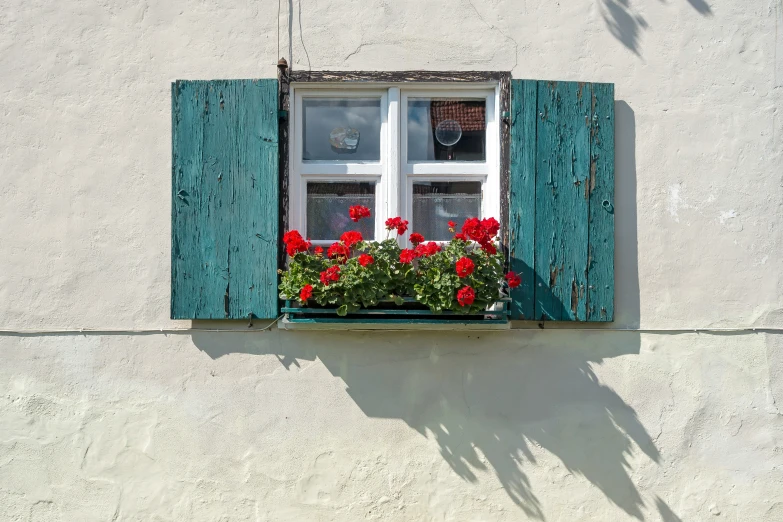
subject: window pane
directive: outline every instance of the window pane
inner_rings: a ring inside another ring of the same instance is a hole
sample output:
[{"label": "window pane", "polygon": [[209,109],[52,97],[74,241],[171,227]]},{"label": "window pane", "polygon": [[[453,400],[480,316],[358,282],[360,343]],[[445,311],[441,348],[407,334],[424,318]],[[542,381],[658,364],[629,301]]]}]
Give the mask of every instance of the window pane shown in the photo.
[{"label": "window pane", "polygon": [[407,128],[408,162],[423,161],[486,161],[486,100],[462,100],[454,99],[420,98],[408,100],[407,117]]},{"label": "window pane", "polygon": [[413,231],[423,234],[427,240],[442,241],[450,240],[454,235],[448,230],[448,221],[455,221],[459,229],[466,219],[472,217],[480,217],[481,209],[481,182],[422,182],[413,184]]},{"label": "window pane", "polygon": [[304,98],[302,102],[303,110],[303,160],[380,161],[380,136],[381,122],[380,99],[362,99]]},{"label": "window pane", "polygon": [[[358,230],[362,235],[364,239],[370,240],[374,239],[375,200],[375,183],[365,183],[318,182],[307,184],[307,231],[306,236],[313,240],[338,240],[342,233],[349,230]],[[355,223],[349,218],[349,206],[360,205],[370,208],[372,217],[363,219]]]}]

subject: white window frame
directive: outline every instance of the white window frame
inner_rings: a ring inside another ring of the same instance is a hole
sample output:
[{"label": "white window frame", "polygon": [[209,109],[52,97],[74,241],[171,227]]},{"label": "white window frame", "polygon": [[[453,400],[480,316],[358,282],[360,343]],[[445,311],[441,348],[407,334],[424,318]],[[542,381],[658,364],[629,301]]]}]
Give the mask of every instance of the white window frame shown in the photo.
[{"label": "white window frame", "polygon": [[[500,87],[498,82],[410,84],[396,83],[380,83],[344,84],[306,82],[291,84],[290,90],[289,167],[289,227],[306,233],[306,183],[310,181],[376,182],[375,239],[380,240],[386,237],[384,221],[389,217],[400,216],[411,223],[410,231],[416,231],[412,216],[412,186],[415,181],[477,181],[482,183],[482,217],[494,217],[500,220],[500,158],[501,144],[500,121]],[[407,162],[407,104],[409,99],[422,97],[484,99],[486,103],[486,150],[484,162],[431,161],[423,162]],[[381,112],[380,161],[302,161],[302,101],[303,97],[338,98],[381,98]],[[314,244],[326,246],[338,238],[327,240],[313,240]],[[408,245],[407,234],[402,241],[403,245]]]}]

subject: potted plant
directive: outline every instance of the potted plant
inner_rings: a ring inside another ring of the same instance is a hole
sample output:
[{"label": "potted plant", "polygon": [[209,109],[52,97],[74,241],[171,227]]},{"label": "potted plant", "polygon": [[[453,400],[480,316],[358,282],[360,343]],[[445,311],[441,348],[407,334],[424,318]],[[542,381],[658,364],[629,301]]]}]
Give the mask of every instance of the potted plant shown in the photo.
[{"label": "potted plant", "polygon": [[[474,315],[481,314],[501,299],[504,287],[513,288],[520,284],[520,278],[512,272],[503,273],[503,258],[495,246],[500,226],[496,219],[469,218],[463,224],[460,232],[456,233],[456,223],[449,221],[449,229],[455,236],[447,243],[427,242],[422,235],[414,232],[407,236],[413,248],[401,248],[395,236],[402,236],[408,232],[408,222],[396,216],[386,221],[387,238],[378,242],[364,240],[358,231],[347,231],[325,251],[321,246],[314,247],[295,230],[286,232],[283,238],[289,258],[287,270],[282,271],[281,298],[296,301],[300,307],[321,307],[335,310],[337,315],[343,316],[377,308],[381,303],[398,307],[411,306],[428,309],[430,314],[455,314]],[[370,210],[361,206],[351,206],[348,215],[355,222],[370,216]]]}]

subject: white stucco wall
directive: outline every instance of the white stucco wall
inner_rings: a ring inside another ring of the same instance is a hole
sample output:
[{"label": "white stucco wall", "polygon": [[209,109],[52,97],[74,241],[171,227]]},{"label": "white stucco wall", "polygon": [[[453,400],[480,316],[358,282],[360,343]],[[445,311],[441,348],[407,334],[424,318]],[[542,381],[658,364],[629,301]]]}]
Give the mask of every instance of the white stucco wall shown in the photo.
[{"label": "white stucco wall", "polygon": [[[226,333],[153,331],[191,326],[168,319],[170,215],[170,81],[179,78],[273,77],[278,58],[276,2],[5,0],[0,3],[0,332],[0,520],[84,521],[125,520],[555,520],[783,521],[783,333],[783,186],[783,5],[780,0],[641,0],[364,1],[293,0],[293,68],[342,69],[511,70],[514,77],[614,82],[617,96],[616,323],[595,332],[521,330],[499,333],[310,333],[278,331]],[[279,25],[281,54],[288,56],[288,10],[284,1]],[[738,328],[737,333],[694,333],[696,328]]]}]

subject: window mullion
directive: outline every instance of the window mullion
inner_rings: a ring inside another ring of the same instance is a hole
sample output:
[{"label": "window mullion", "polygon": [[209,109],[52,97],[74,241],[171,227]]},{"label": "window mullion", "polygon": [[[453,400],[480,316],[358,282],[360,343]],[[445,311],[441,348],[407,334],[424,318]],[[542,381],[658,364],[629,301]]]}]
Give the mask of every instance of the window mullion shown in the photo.
[{"label": "window mullion", "polygon": [[388,159],[386,167],[386,177],[387,185],[385,215],[384,219],[379,219],[380,238],[383,234],[385,218],[402,215],[401,204],[401,187],[404,181],[401,176],[400,133],[401,125],[400,92],[399,87],[391,87],[388,93],[388,138],[387,143]]}]

